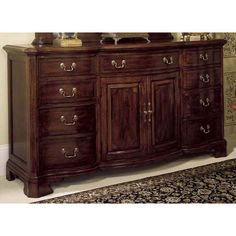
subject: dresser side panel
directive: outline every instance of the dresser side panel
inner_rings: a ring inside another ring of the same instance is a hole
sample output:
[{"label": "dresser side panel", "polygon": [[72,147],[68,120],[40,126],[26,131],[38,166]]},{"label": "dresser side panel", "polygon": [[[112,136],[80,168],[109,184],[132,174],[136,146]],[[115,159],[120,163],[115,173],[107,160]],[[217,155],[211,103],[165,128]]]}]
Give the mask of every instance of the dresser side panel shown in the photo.
[{"label": "dresser side panel", "polygon": [[27,133],[28,129],[27,118],[27,109],[28,103],[26,73],[26,62],[25,57],[17,57],[9,56],[9,73],[10,71],[9,78],[9,98],[10,96],[9,107],[10,116],[11,118],[9,123],[10,129],[10,139],[11,137],[10,144],[11,142],[10,154],[14,155],[15,158],[20,160],[21,162],[26,163],[27,159],[27,151],[28,147],[27,140]]}]

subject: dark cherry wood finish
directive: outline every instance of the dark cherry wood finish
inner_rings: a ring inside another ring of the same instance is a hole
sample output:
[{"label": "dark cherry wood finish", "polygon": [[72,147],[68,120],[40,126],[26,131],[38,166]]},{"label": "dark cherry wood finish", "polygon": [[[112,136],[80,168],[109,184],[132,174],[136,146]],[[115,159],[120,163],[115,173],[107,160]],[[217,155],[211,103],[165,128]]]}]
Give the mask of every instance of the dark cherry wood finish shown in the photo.
[{"label": "dark cherry wood finish", "polygon": [[[100,58],[100,69],[101,73],[116,73],[119,71],[119,73],[131,72],[138,71],[143,71],[148,69],[151,70],[164,70],[172,68],[178,68],[179,64],[179,53],[174,51],[170,51],[172,52],[164,52],[157,54],[137,54],[139,53],[133,54],[125,53],[121,54],[121,53],[109,55],[102,55]],[[125,60],[126,64],[125,65],[122,69],[117,71],[117,68],[111,64],[112,59],[116,62],[118,66],[122,65],[122,60]],[[172,57],[173,63],[169,64],[163,63],[163,59],[165,56],[167,60],[171,57]]]},{"label": "dark cherry wood finish", "polygon": [[171,149],[175,150],[179,149],[180,145],[179,132],[180,134],[179,119],[179,97],[178,92],[179,74],[175,72],[173,73],[169,73],[158,75],[150,76],[148,83],[148,101],[150,101],[152,114],[150,122],[149,141],[149,152],[156,153],[162,151],[166,151]]},{"label": "dark cherry wood finish", "polygon": [[132,77],[102,78],[101,85],[102,90],[101,107],[102,121],[101,119],[102,133],[101,135],[102,139],[102,160],[123,160],[128,158],[131,159],[145,154],[145,139],[146,133],[143,114],[143,105],[145,101],[145,77]]},{"label": "dark cherry wood finish", "polygon": [[10,151],[6,176],[9,181],[19,177],[24,183],[24,193],[30,197],[38,197],[52,193],[51,183],[62,180],[67,177],[83,174],[100,170],[139,166],[172,159],[188,154],[205,153],[212,153],[215,157],[226,156],[226,143],[224,139],[223,102],[223,61],[222,46],[226,44],[224,40],[217,40],[189,42],[166,41],[155,43],[153,39],[151,44],[135,43],[137,44],[101,45],[93,43],[75,48],[62,48],[50,46],[5,46],[8,56],[9,94],[9,135]]}]

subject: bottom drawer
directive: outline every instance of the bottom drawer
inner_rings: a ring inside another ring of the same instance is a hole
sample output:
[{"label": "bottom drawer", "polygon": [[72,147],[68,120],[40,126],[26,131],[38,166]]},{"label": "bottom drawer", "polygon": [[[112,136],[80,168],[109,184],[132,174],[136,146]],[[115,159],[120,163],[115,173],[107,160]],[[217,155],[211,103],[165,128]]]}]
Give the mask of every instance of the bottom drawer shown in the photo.
[{"label": "bottom drawer", "polygon": [[68,138],[56,139],[42,142],[40,148],[41,153],[40,157],[40,166],[43,171],[47,170],[60,169],[80,167],[88,166],[89,167],[93,166],[96,162],[96,152],[95,137],[84,137],[82,138]]},{"label": "bottom drawer", "polygon": [[218,117],[214,118],[209,118],[198,120],[192,120],[184,121],[183,124],[182,142],[183,146],[194,145],[196,145],[206,143],[210,141],[217,140],[221,139],[223,134],[222,131],[222,126],[221,119]]}]

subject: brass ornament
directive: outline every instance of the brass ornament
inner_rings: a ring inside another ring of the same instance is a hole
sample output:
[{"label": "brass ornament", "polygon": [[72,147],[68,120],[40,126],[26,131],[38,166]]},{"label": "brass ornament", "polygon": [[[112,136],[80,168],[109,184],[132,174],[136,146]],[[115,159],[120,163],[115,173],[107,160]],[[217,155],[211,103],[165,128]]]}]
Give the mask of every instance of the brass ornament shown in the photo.
[{"label": "brass ornament", "polygon": [[101,35],[102,39],[100,41],[101,44],[103,44],[105,39],[109,38],[114,40],[114,44],[117,45],[120,40],[126,38],[141,38],[145,39],[147,43],[148,43],[152,42],[149,39],[149,34],[147,33],[104,33]]}]

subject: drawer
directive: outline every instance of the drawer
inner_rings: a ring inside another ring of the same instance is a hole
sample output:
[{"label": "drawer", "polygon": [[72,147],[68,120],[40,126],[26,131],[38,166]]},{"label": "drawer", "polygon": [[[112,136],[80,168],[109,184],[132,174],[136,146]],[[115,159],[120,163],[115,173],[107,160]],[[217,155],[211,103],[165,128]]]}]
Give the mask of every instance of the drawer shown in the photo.
[{"label": "drawer", "polygon": [[96,81],[94,80],[82,80],[84,81],[78,80],[80,81],[73,80],[69,80],[67,81],[60,82],[62,81],[60,81],[44,83],[41,85],[40,92],[40,98],[41,104],[63,103],[68,103],[75,102],[83,100],[87,100],[95,97],[96,95]]},{"label": "drawer", "polygon": [[72,57],[70,58],[66,57],[62,57],[60,58],[43,58],[39,60],[39,75],[42,76],[65,76],[78,75],[91,74],[95,73],[95,57]]},{"label": "drawer", "polygon": [[40,118],[42,126],[41,129],[41,135],[44,136],[56,135],[75,134],[96,132],[95,127],[95,105],[83,105],[83,106],[67,108],[61,108],[45,109],[40,112]]},{"label": "drawer", "polygon": [[96,154],[95,137],[84,137],[82,138],[62,138],[54,140],[45,141],[40,144],[40,167],[45,171],[49,170],[60,169],[64,170],[67,168],[77,168],[86,166],[90,167],[95,165],[96,161]]},{"label": "drawer", "polygon": [[115,72],[122,72],[146,70],[156,70],[174,68],[178,68],[179,64],[179,53],[175,51],[175,52],[169,51],[171,52],[167,52],[158,54],[135,54],[135,55],[124,53],[109,55],[102,55],[100,58],[100,71],[103,73],[110,72],[114,73]]},{"label": "drawer", "polygon": [[186,49],[183,51],[182,58],[182,64],[185,66],[195,66],[208,65],[212,64],[221,63],[222,56],[221,55],[221,49],[217,48],[200,48],[198,49],[190,50]]},{"label": "drawer", "polygon": [[202,116],[209,115],[209,113],[219,113],[221,108],[221,103],[222,97],[221,92],[221,88],[216,88],[218,89],[202,89],[198,91],[192,92],[184,92],[182,96],[182,114],[184,117],[193,116]]},{"label": "drawer", "polygon": [[192,120],[184,121],[183,123],[182,142],[183,146],[194,145],[202,144],[206,144],[211,141],[217,140],[222,138],[222,128],[221,119],[217,117],[215,118],[209,118],[198,120]]},{"label": "drawer", "polygon": [[221,72],[222,74],[221,68],[217,68],[207,67],[208,68],[193,70],[184,70],[183,72],[182,87],[185,89],[193,89],[204,88],[212,86],[216,86],[221,85]]}]

